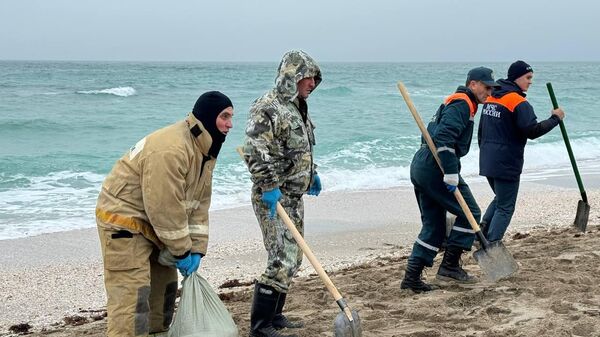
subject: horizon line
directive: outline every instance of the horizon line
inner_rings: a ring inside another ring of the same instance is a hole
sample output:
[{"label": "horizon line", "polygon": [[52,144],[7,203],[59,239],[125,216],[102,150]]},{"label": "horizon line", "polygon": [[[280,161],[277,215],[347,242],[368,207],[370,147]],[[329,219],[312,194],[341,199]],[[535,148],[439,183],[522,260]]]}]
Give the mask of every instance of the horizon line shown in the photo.
[{"label": "horizon line", "polygon": [[[144,60],[124,59],[120,60],[84,59],[18,59],[0,58],[0,62],[95,62],[99,63],[103,62],[108,63],[188,63],[229,63],[233,64],[238,63],[277,63],[281,60],[272,60],[268,61],[260,60],[251,60],[247,61],[237,60],[228,60],[224,61],[214,60]],[[510,63],[516,60],[470,60],[460,61],[454,60],[450,61],[430,60],[426,61],[420,60],[419,61],[413,60],[393,61],[373,60],[369,61],[365,60],[325,60],[318,63],[406,63],[483,63]],[[531,63],[598,63],[600,60],[527,60]]]}]

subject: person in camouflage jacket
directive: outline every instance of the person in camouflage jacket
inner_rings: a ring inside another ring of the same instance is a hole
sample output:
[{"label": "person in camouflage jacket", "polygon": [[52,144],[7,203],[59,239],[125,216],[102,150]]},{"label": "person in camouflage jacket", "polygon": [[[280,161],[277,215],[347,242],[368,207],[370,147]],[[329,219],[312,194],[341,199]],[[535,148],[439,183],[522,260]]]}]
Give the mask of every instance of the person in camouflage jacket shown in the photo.
[{"label": "person in camouflage jacket", "polygon": [[250,336],[283,336],[276,329],[302,327],[301,323],[289,321],[282,313],[291,280],[301,265],[303,253],[282,220],[276,216],[276,205],[279,201],[296,226],[299,232],[303,235],[303,194],[318,195],[321,189],[321,183],[313,159],[313,148],[315,144],[314,127],[309,114],[306,99],[322,80],[320,68],[310,56],[302,51],[292,50],[284,55],[279,66],[274,88],[255,101],[250,109],[244,147],[244,156],[248,166],[253,184],[252,191],[252,204],[263,234],[264,244],[268,254],[267,268],[256,282],[251,313],[251,329]]}]

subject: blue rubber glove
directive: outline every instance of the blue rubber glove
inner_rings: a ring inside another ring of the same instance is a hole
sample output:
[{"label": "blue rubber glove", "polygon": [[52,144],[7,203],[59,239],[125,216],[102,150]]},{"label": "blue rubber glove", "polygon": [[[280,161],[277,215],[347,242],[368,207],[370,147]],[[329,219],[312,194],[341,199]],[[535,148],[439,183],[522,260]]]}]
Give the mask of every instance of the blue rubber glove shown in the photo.
[{"label": "blue rubber glove", "polygon": [[454,193],[455,189],[456,191],[457,186],[452,185],[448,184],[445,184],[448,191],[452,193]]},{"label": "blue rubber glove", "polygon": [[186,258],[181,259],[176,262],[176,266],[181,274],[185,277],[188,276],[197,271],[200,266],[201,260],[201,254],[197,253],[192,253],[185,257]]},{"label": "blue rubber glove", "polygon": [[449,192],[453,193],[456,189],[459,182],[459,175],[457,174],[444,174],[443,180]]},{"label": "blue rubber glove", "polygon": [[270,217],[271,219],[275,218],[277,201],[278,202],[280,200],[282,195],[279,188],[278,187],[271,190],[263,192],[261,199],[267,206],[270,210]]},{"label": "blue rubber glove", "polygon": [[317,196],[319,195],[322,188],[320,178],[317,173],[313,177],[313,180],[307,193],[308,195],[312,195]]}]

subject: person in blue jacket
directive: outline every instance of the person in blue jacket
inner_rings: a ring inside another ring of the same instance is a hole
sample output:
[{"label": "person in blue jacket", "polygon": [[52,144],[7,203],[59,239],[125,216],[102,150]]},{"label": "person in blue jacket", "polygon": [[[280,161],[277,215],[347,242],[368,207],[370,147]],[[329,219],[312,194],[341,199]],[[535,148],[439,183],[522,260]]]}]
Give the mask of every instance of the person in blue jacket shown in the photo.
[{"label": "person in blue jacket", "polygon": [[469,71],[465,86],[459,86],[455,93],[449,96],[439,108],[427,128],[435,144],[443,169],[443,174],[423,138],[420,149],[415,154],[411,164],[410,173],[421,215],[422,227],[407,263],[405,274],[401,284],[401,289],[410,289],[417,293],[433,290],[433,286],[422,281],[421,274],[424,267],[432,267],[434,258],[440,250],[446,237],[446,211],[457,216],[447,241],[443,259],[436,276],[438,279],[472,283],[474,279],[460,265],[460,257],[465,250],[470,250],[475,237],[474,232],[453,193],[458,188],[476,220],[480,220],[481,212],[468,186],[460,175],[461,164],[459,159],[468,153],[473,135],[474,119],[478,105],[484,103],[492,91],[492,87],[498,84],[494,81],[492,69],[479,67]]},{"label": "person in blue jacket", "polygon": [[535,139],[551,131],[565,116],[563,110],[559,108],[552,111],[550,117],[544,121],[538,122],[532,106],[526,99],[526,93],[532,83],[533,75],[533,68],[523,61],[519,60],[511,64],[508,70],[507,79],[498,80],[500,87],[494,89],[492,94],[483,106],[478,132],[478,140],[480,149],[479,170],[480,175],[485,176],[495,195],[484,215],[481,222],[482,232],[490,242],[502,239],[514,213],[519,186],[520,178],[524,162],[524,149],[528,139]]}]

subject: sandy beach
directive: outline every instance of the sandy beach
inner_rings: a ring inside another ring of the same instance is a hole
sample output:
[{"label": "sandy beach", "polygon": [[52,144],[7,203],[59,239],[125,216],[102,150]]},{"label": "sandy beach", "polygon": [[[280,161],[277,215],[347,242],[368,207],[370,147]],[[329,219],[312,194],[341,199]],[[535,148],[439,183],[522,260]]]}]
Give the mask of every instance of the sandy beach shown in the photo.
[{"label": "sandy beach", "polygon": [[[323,193],[319,198],[306,197],[306,240],[350,304],[360,312],[365,336],[600,336],[600,287],[596,279],[600,272],[598,241],[600,237],[600,190],[597,177],[584,177],[591,209],[588,233],[581,235],[571,225],[580,196],[573,179],[565,178],[539,182],[523,182],[516,211],[505,242],[522,268],[516,276],[494,284],[483,282],[468,286],[442,285],[440,290],[424,295],[417,295],[399,288],[408,253],[420,228],[419,213],[411,187],[380,190]],[[0,291],[2,304],[0,308],[0,336],[13,335],[17,324],[28,325],[34,336],[104,336],[105,322],[101,256],[95,228],[50,234],[20,239],[0,241]],[[229,280],[237,280],[248,285],[263,270],[266,257],[257,225],[250,206],[211,212],[211,236],[208,254],[199,272],[216,288]],[[310,327],[299,331],[300,336],[333,336],[332,323],[338,309],[306,259],[289,297],[288,311],[292,317],[301,317],[310,323]],[[243,336],[247,334],[252,287],[219,289]],[[493,196],[486,183],[472,183],[471,188],[483,210]],[[482,276],[476,262],[470,256],[463,260],[467,270],[477,276]],[[434,267],[425,272],[427,280],[434,281],[439,260]]]}]

